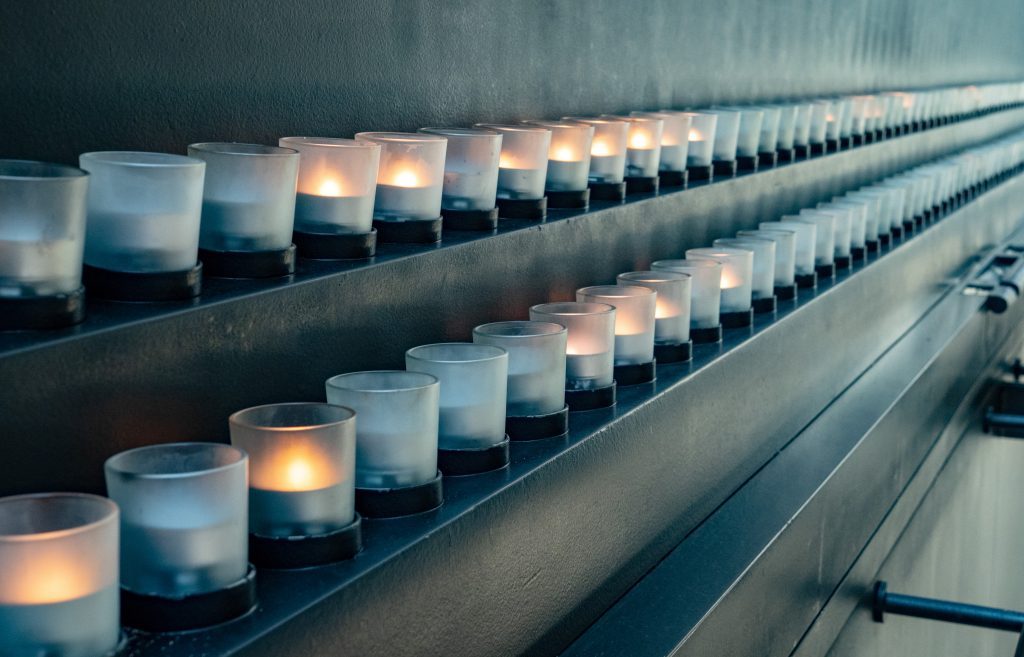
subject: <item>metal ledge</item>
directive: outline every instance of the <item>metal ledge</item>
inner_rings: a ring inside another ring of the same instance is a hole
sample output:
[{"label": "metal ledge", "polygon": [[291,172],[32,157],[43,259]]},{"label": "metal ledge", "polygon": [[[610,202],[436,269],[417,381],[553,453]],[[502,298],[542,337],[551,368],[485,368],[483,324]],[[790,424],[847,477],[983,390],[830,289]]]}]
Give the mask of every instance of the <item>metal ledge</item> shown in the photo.
[{"label": "metal ledge", "polygon": [[[550,654],[568,643],[751,476],[926,312],[949,288],[948,281],[980,247],[1001,241],[1015,225],[1012,211],[1024,191],[1024,180],[1015,179],[997,188],[882,257],[782,309],[776,322],[762,320],[748,331],[729,331],[723,346],[699,348],[693,364],[661,367],[657,383],[623,390],[617,409],[574,415],[568,440],[516,445],[507,471],[448,481],[448,502],[439,511],[410,519],[366,523],[366,551],[351,562],[298,573],[261,573],[261,605],[252,616],[202,633],[171,638],[134,636],[128,654],[251,655],[339,652],[357,654],[482,656],[527,653]],[[291,355],[293,347],[276,345]]]},{"label": "metal ledge", "polygon": [[[797,655],[823,655],[872,580],[877,568],[962,434],[966,423],[976,419],[984,403],[989,365],[1017,346],[1024,335],[1024,304],[1016,304],[1006,316],[981,313],[982,299],[953,291],[868,371],[566,651],[566,657],[629,655],[643,657],[695,654],[727,654],[735,657],[789,654],[800,643]],[[737,633],[734,628],[754,625],[760,630]],[[714,563],[714,568],[694,566]]]}]

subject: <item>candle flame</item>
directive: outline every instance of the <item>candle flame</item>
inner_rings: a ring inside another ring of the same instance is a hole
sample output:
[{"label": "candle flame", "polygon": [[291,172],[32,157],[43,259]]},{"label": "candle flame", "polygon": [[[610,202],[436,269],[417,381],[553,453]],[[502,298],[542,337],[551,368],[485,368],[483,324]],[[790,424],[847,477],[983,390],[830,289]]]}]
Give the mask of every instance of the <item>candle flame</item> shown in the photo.
[{"label": "candle flame", "polygon": [[420,185],[419,179],[415,172],[408,170],[404,170],[397,173],[393,180],[395,186],[408,188],[412,187],[416,187]]},{"label": "candle flame", "polygon": [[561,146],[556,148],[550,158],[551,160],[556,161],[565,162],[578,161],[579,157],[576,157],[572,149],[567,146]]},{"label": "candle flame", "polygon": [[309,463],[304,460],[296,459],[289,464],[286,471],[286,480],[291,490],[301,490],[308,489],[313,478],[313,472]]},{"label": "candle flame", "polygon": [[322,489],[337,483],[337,474],[329,459],[328,455],[306,445],[294,444],[287,447],[281,447],[259,460],[254,462],[250,472],[252,487],[267,490],[290,492],[306,491]]},{"label": "candle flame", "polygon": [[320,183],[317,195],[331,197],[338,197],[342,195],[342,189],[340,184],[336,180],[330,179],[326,179]]},{"label": "candle flame", "polygon": [[631,134],[629,144],[630,148],[637,149],[651,149],[651,141],[650,136],[648,133],[641,131],[636,131]]},{"label": "candle flame", "polygon": [[592,156],[608,156],[612,154],[611,149],[606,141],[602,139],[601,140],[595,139],[592,144],[592,148],[591,152]]},{"label": "candle flame", "polygon": [[662,302],[659,298],[656,302],[656,310],[655,315],[656,319],[664,319],[678,316],[680,314],[671,304]]},{"label": "candle flame", "polygon": [[689,132],[688,139],[691,142],[702,141],[704,138],[703,134],[699,130],[695,129],[691,129]]},{"label": "candle flame", "polygon": [[68,554],[66,559],[51,555],[47,558],[43,558],[15,576],[11,586],[4,585],[4,590],[0,592],[0,603],[23,605],[59,603],[86,596],[95,592],[93,581],[85,565],[76,563],[72,554]]},{"label": "candle flame", "polygon": [[738,276],[735,276],[733,271],[728,268],[723,268],[721,280],[721,290],[730,289],[738,287],[743,283]]}]

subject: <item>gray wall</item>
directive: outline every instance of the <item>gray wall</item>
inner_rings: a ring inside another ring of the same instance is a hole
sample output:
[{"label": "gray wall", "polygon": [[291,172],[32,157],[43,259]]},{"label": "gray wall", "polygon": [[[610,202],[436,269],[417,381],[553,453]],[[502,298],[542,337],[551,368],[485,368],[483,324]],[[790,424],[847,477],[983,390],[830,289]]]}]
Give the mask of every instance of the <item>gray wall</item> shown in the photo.
[{"label": "gray wall", "polygon": [[198,140],[272,141],[284,134],[348,135],[363,129],[412,129],[431,124],[452,124],[707,103],[1024,77],[1024,3],[1014,0],[468,0],[7,0],[0,5],[0,156],[75,162],[79,152],[98,149],[180,150]]}]

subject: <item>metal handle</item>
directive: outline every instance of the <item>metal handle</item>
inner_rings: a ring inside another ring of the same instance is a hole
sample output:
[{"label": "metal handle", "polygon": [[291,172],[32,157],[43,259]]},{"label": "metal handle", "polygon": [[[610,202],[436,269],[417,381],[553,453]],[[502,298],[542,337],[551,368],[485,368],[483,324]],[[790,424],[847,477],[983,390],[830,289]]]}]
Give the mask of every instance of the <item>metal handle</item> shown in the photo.
[{"label": "metal handle", "polygon": [[1020,296],[1024,287],[1024,257],[1018,257],[1002,275],[998,285],[989,292],[985,305],[986,309],[997,314],[1005,312]]},{"label": "metal handle", "polygon": [[875,622],[884,622],[884,613],[888,613],[1007,631],[1019,634],[1024,630],[1024,613],[1015,611],[892,593],[887,592],[887,582],[880,581],[875,584],[872,612]]}]

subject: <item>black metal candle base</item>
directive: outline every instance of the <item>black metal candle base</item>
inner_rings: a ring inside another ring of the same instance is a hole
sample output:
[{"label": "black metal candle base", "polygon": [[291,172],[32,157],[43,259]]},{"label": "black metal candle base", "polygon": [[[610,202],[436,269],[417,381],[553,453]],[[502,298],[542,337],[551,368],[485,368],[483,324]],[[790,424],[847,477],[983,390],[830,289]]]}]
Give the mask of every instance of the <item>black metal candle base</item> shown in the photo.
[{"label": "black metal candle base", "polygon": [[586,209],[589,205],[592,191],[588,188],[583,190],[575,191],[547,191],[548,209]]},{"label": "black metal candle base", "polygon": [[297,247],[299,257],[308,259],[325,260],[342,260],[371,258],[375,255],[377,242],[377,229],[373,229],[366,233],[313,233],[298,231],[293,232],[293,241]]},{"label": "black metal candle base", "polygon": [[826,143],[813,143],[809,145],[809,157],[813,157],[818,156],[825,154],[826,150]]},{"label": "black metal candle base", "polygon": [[616,383],[620,386],[629,386],[652,382],[656,379],[656,360],[644,363],[623,365],[615,365],[614,370]]},{"label": "black metal candle base", "polygon": [[391,518],[412,515],[437,509],[443,502],[442,472],[438,471],[435,478],[423,484],[389,489],[355,488],[355,505],[358,512],[365,518]]},{"label": "black metal candle base", "polygon": [[681,171],[659,171],[660,188],[686,188],[688,183],[688,171],[685,170]]},{"label": "black metal candle base", "polygon": [[529,441],[564,436],[568,431],[568,420],[569,406],[565,405],[558,411],[546,414],[531,416],[507,416],[505,425],[508,436],[512,441]]},{"label": "black metal candle base", "polygon": [[714,169],[713,165],[708,165],[704,166],[688,166],[687,169],[688,180],[691,182],[696,181],[713,181],[714,177]]},{"label": "black metal candle base", "polygon": [[399,488],[355,488],[355,509],[365,518],[398,518],[428,512],[438,508],[445,499],[440,470],[437,475],[427,483],[414,486],[403,486]]},{"label": "black metal candle base", "polygon": [[752,309],[755,314],[759,314],[774,313],[777,307],[776,296],[772,295],[773,296],[754,299],[752,301]]},{"label": "black metal candle base", "polygon": [[904,237],[904,230],[902,226],[897,227],[891,227],[890,232],[891,241],[894,242],[900,240]]},{"label": "black metal candle base", "polygon": [[487,210],[456,210],[442,209],[442,217],[443,229],[448,230],[475,231],[491,231],[497,228],[499,213],[498,207]]},{"label": "black metal candle base", "polygon": [[610,385],[599,388],[579,390],[566,390],[565,399],[570,412],[577,412],[595,410],[615,406],[617,385],[614,380]]},{"label": "black metal candle base", "polygon": [[25,330],[65,328],[80,323],[85,318],[85,287],[80,287],[71,293],[19,298],[0,298],[0,330]]},{"label": "black metal candle base", "polygon": [[200,249],[199,256],[204,268],[205,275],[210,277],[240,279],[256,279],[280,277],[293,274],[295,270],[296,246],[293,244],[284,249],[259,251],[220,251]]},{"label": "black metal candle base", "polygon": [[660,363],[676,363],[688,361],[692,359],[692,341],[676,344],[655,344],[654,351],[655,360]]},{"label": "black metal candle base", "polygon": [[854,263],[861,262],[866,259],[867,254],[867,250],[866,246],[861,246],[859,247],[851,247],[851,257]]},{"label": "black metal candle base", "polygon": [[874,131],[873,136],[873,142],[879,142],[883,140],[887,137],[886,130],[879,128]]},{"label": "black metal candle base", "polygon": [[795,299],[798,294],[798,285],[795,283],[788,285],[774,285],[774,293],[777,300],[788,300]]},{"label": "black metal candle base", "polygon": [[852,259],[850,255],[847,256],[835,256],[834,261],[834,265],[835,269],[840,270],[850,269],[852,263]]},{"label": "black metal candle base", "polygon": [[761,152],[758,156],[758,162],[759,168],[765,169],[769,168],[773,168],[777,166],[779,161],[779,153],[775,151],[770,152]]},{"label": "black metal candle base", "polygon": [[546,196],[539,199],[511,199],[497,198],[497,205],[500,217],[510,219],[528,219],[537,220],[544,219],[547,214],[548,200]]},{"label": "black metal candle base", "polygon": [[508,465],[509,461],[509,437],[506,435],[503,441],[495,445],[483,448],[459,449],[438,449],[438,466],[444,476],[462,476],[473,475],[500,469]]},{"label": "black metal candle base", "polygon": [[245,577],[232,585],[215,591],[175,598],[143,594],[121,588],[121,619],[123,625],[148,632],[179,632],[204,628],[220,624],[244,615],[253,609],[256,603],[256,570],[251,564]]},{"label": "black metal candle base", "polygon": [[889,233],[884,233],[879,235],[878,240],[879,248],[886,247],[890,245],[892,241],[892,236],[891,232]]},{"label": "black metal candle base", "polygon": [[839,141],[839,148],[842,150],[847,150],[851,148],[853,144],[852,136],[847,136],[845,137],[841,137]]},{"label": "black metal candle base", "polygon": [[748,327],[753,323],[753,316],[754,312],[752,307],[744,311],[726,312],[720,313],[720,320],[722,327],[728,329]]},{"label": "black metal candle base", "polygon": [[328,533],[315,535],[274,537],[255,534],[249,534],[249,558],[258,567],[268,569],[298,569],[324,565],[346,560],[355,556],[362,548],[361,517],[356,513],[353,522],[342,528]]},{"label": "black metal candle base", "polygon": [[811,150],[810,145],[806,144],[802,145],[795,145],[793,150],[794,154],[794,160],[799,159],[807,159],[811,154]]},{"label": "black metal candle base", "polygon": [[627,195],[654,193],[658,192],[660,180],[659,176],[650,177],[636,176],[626,176],[625,179]]},{"label": "black metal candle base", "polygon": [[382,243],[397,243],[430,244],[435,243],[441,240],[443,221],[440,216],[435,219],[429,220],[390,221],[374,219],[373,225],[378,234],[378,241]]},{"label": "black metal candle base", "polygon": [[886,139],[892,138],[898,135],[897,134],[896,129],[892,127],[886,127],[883,132],[885,140]]},{"label": "black metal candle base", "polygon": [[795,278],[796,284],[800,289],[814,289],[817,285],[817,273],[810,273],[806,274],[796,274]]},{"label": "black metal candle base", "polygon": [[863,145],[866,140],[864,134],[857,134],[852,136],[852,146],[858,147]]},{"label": "black metal candle base", "polygon": [[690,335],[692,343],[697,344],[712,344],[722,341],[722,325],[719,324],[713,327],[707,327],[695,328],[691,327]]},{"label": "black metal candle base", "polygon": [[828,280],[834,279],[836,270],[836,266],[834,262],[829,264],[816,265],[815,272],[819,280],[825,279]]},{"label": "black metal candle base", "polygon": [[839,151],[841,145],[839,139],[826,139],[825,146],[825,153],[834,153]]},{"label": "black metal candle base", "polygon": [[[906,221],[903,224],[903,230],[904,236],[908,237],[912,235],[919,226],[917,222],[918,218],[916,216],[914,220]],[[924,220],[922,216],[921,219],[921,227],[923,227]]]},{"label": "black metal candle base", "polygon": [[621,201],[625,199],[626,195],[626,183],[625,181],[618,183],[596,182],[589,183],[590,194],[591,200],[612,201]]},{"label": "black metal candle base", "polygon": [[197,263],[195,267],[185,270],[170,272],[140,273],[116,271],[85,265],[83,269],[83,280],[91,298],[131,302],[156,302],[185,300],[193,298],[201,294],[203,267],[202,263]]},{"label": "black metal candle base", "polygon": [[794,149],[779,149],[777,152],[777,163],[785,163],[792,162],[795,158],[795,153]]},{"label": "black metal candle base", "polygon": [[737,162],[735,159],[730,161],[714,161],[712,165],[713,167],[714,177],[729,178],[735,177],[737,173]]},{"label": "black metal candle base", "polygon": [[758,171],[758,156],[737,156],[735,161],[737,173],[753,173]]}]

